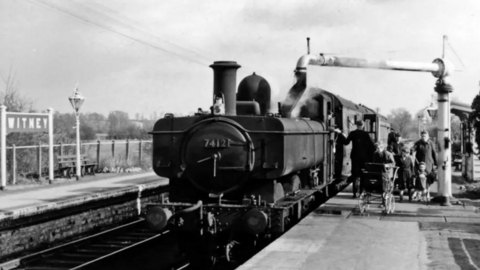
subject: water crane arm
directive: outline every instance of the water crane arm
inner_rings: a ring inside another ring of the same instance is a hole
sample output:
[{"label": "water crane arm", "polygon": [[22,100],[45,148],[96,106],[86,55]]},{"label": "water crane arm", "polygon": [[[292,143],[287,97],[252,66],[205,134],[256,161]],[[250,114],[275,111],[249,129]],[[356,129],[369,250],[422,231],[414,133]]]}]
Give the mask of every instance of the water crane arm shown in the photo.
[{"label": "water crane arm", "polygon": [[392,60],[376,60],[333,56],[321,54],[305,54],[297,61],[296,72],[297,83],[289,90],[286,100],[282,105],[282,112],[287,117],[295,116],[294,110],[306,89],[307,85],[306,69],[308,65],[356,68],[393,70],[400,71],[431,72],[434,77],[439,78],[442,84],[449,84],[448,78],[454,69],[453,65],[444,59],[439,58],[435,59],[432,63],[424,62],[394,61]]},{"label": "water crane arm", "polygon": [[454,68],[451,64],[440,58],[436,59],[431,63],[385,60],[375,60],[356,58],[347,57],[329,56],[321,54],[317,55],[307,54],[300,58],[297,63],[297,71],[301,72],[306,70],[307,65],[327,66],[338,67],[360,68],[373,69],[397,70],[404,71],[431,72],[436,78],[443,78],[448,76]]}]

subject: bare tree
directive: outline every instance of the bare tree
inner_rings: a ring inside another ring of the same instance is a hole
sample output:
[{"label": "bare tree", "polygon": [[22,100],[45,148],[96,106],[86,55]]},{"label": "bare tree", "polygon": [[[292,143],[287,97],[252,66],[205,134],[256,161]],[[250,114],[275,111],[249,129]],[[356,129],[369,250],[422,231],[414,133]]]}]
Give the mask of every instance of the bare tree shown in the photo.
[{"label": "bare tree", "polygon": [[32,111],[33,107],[32,101],[20,95],[18,86],[18,82],[16,79],[16,74],[12,70],[11,66],[7,74],[0,72],[0,76],[5,85],[4,91],[0,93],[0,102],[7,107],[7,110],[11,112],[17,112]]},{"label": "bare tree", "polygon": [[412,123],[412,115],[404,108],[396,108],[398,109],[393,109],[389,115],[388,114],[388,119],[390,122],[402,136],[403,137],[405,137],[407,131],[407,127]]},{"label": "bare tree", "polygon": [[[27,98],[20,95],[16,74],[11,67],[10,67],[7,73],[0,71],[0,78],[3,82],[5,86],[2,92],[2,86],[0,81],[0,104],[7,106],[7,111],[12,112],[29,112],[33,111],[33,103]],[[32,151],[25,150],[16,152],[17,169],[16,173],[22,176],[28,175],[37,170],[35,166],[36,154]],[[11,144],[20,145],[32,145],[37,144],[41,141],[45,142],[47,138],[41,134],[27,133],[18,133],[14,132],[7,135],[7,145]],[[7,169],[11,172],[13,161],[12,155],[7,155]],[[45,163],[49,158],[42,158]],[[22,182],[21,177],[16,180]],[[10,180],[12,179],[13,175],[9,175]],[[41,154],[45,155],[46,153]]]}]

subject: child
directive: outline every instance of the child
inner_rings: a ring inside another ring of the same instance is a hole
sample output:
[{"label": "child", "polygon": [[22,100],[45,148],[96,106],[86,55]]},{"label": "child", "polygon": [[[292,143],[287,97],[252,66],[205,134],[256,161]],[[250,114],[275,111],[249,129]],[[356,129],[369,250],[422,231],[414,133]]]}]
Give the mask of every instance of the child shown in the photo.
[{"label": "child", "polygon": [[427,188],[427,174],[425,170],[426,168],[425,162],[420,162],[419,167],[419,168],[415,173],[415,189],[414,196],[413,194],[414,199],[420,200],[423,198],[426,202],[426,198],[427,192],[426,194]]},{"label": "child", "polygon": [[437,180],[437,176],[436,171],[432,170],[428,176],[427,175],[427,179],[426,184],[427,182],[426,191],[426,196],[427,200],[430,200],[430,186]]},{"label": "child", "polygon": [[[381,173],[381,179],[377,180],[381,180],[382,186],[382,190],[385,192],[387,189],[387,185],[391,177],[389,168],[395,166],[395,162],[393,154],[387,151],[381,141],[375,143],[376,152],[374,153],[373,162],[379,164],[384,164],[384,166]],[[379,206],[382,207],[385,205],[385,199],[382,195],[382,205]]]},{"label": "child", "polygon": [[396,180],[396,184],[397,184],[400,192],[400,196],[399,198],[401,203],[403,200],[403,195],[406,188],[407,190],[410,202],[412,199],[411,194],[411,190],[414,186],[411,182],[414,169],[414,164],[412,160],[409,155],[409,151],[407,147],[402,147],[401,151],[401,155],[395,156],[396,165],[399,167],[398,172],[398,176]]}]

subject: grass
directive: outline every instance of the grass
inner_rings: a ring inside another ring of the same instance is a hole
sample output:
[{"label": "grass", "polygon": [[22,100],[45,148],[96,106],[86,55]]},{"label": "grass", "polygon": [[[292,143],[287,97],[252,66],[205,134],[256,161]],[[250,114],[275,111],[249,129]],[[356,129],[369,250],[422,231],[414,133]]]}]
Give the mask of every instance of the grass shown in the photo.
[{"label": "grass", "polygon": [[151,160],[150,156],[147,157],[143,156],[141,162],[138,158],[138,156],[134,157],[124,158],[126,157],[122,155],[118,155],[115,157],[107,157],[100,160],[100,164],[98,166],[98,170],[103,171],[107,167],[110,171],[114,168],[116,169],[120,168],[124,170],[131,168],[140,168],[143,170],[147,170],[151,168]]}]

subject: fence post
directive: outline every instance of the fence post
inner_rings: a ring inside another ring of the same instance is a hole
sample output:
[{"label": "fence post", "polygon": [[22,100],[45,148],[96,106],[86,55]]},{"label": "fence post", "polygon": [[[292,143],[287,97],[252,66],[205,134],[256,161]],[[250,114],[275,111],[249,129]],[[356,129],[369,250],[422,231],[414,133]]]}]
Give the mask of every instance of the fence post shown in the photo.
[{"label": "fence post", "polygon": [[139,145],[139,167],[141,167],[142,157],[142,141],[140,138]]},{"label": "fence post", "polygon": [[60,142],[60,150],[59,155],[62,156],[63,156],[64,151],[64,147],[62,142]]},{"label": "fence post", "polygon": [[42,162],[41,158],[42,160],[41,153],[41,142],[39,142],[37,154],[38,167],[39,179],[40,181],[42,178],[42,174],[41,176],[42,170]]},{"label": "fence post", "polygon": [[97,158],[96,156],[97,162],[97,171],[99,171],[100,161],[100,147],[101,143],[99,139],[97,142]]},{"label": "fence post", "polygon": [[48,174],[49,184],[52,184],[54,179],[54,144],[53,123],[53,114],[54,110],[52,108],[48,108],[48,137]]},{"label": "fence post", "polygon": [[126,142],[126,160],[128,160],[129,154],[129,140],[127,137]]},{"label": "fence post", "polygon": [[16,161],[16,145],[14,144],[12,144],[12,185],[15,185],[16,183],[16,166],[17,168]]},{"label": "fence post", "polygon": [[115,140],[112,140],[112,158],[116,157],[115,156],[114,154],[115,150]]}]

